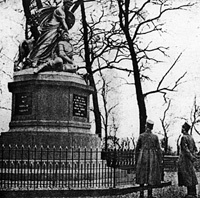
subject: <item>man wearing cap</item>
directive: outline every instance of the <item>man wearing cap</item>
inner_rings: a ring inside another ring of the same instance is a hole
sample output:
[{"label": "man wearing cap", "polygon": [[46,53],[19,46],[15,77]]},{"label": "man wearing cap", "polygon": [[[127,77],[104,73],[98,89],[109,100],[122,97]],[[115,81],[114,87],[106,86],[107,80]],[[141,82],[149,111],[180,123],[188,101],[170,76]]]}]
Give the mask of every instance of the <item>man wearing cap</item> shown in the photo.
[{"label": "man wearing cap", "polygon": [[178,185],[181,186],[185,186],[187,187],[188,195],[187,193],[186,197],[197,197],[196,194],[196,186],[198,183],[193,164],[196,160],[196,158],[195,154],[197,151],[197,149],[193,138],[192,137],[188,132],[190,128],[190,126],[186,121],[182,127],[182,131],[181,131],[183,135],[180,142],[180,146],[181,152],[178,163]]},{"label": "man wearing cap", "polygon": [[[140,134],[136,147],[136,158],[135,156],[136,162],[136,184],[140,184],[141,188],[144,184],[153,185],[159,185],[161,182],[161,167],[160,167],[162,160],[162,153],[159,142],[158,137],[154,134],[152,132],[153,127],[154,123],[150,120],[147,120],[146,125],[146,129],[144,133]],[[148,190],[148,198],[153,198],[152,193],[152,189]],[[144,198],[144,191],[140,191],[140,198]]]}]

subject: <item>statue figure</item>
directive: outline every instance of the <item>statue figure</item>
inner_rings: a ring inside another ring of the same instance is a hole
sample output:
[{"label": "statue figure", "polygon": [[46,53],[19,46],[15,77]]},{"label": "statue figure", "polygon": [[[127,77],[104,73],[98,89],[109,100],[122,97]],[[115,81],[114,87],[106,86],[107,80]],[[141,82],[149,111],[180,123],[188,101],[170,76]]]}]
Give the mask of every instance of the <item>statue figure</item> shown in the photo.
[{"label": "statue figure", "polygon": [[21,42],[19,46],[17,58],[18,59],[14,61],[14,71],[18,71],[22,69],[23,69],[24,64],[23,64],[31,50],[33,49],[34,42],[35,40],[31,38],[32,39],[26,39]]},{"label": "statue figure", "polygon": [[68,39],[63,39],[63,32],[68,35],[68,30],[73,26],[75,22],[75,18],[72,12],[69,11],[69,8],[72,6],[73,2],[72,0],[63,0],[63,5],[59,7],[47,6],[42,8],[38,10],[37,15],[38,29],[40,33],[38,40],[34,41],[34,45],[32,49],[29,49],[28,54],[26,53],[24,54],[23,61],[22,66],[19,63],[21,60],[16,61],[15,71],[23,69],[31,68],[35,68],[37,73],[44,70],[52,70],[65,71],[76,72],[75,67],[73,63],[73,48],[69,41],[69,37],[67,36]]},{"label": "statue figure", "polygon": [[56,52],[53,59],[50,59],[45,63],[35,68],[34,73],[36,73],[44,71],[50,71],[52,70],[57,71],[61,71],[72,72],[72,73],[76,72],[77,68],[73,61],[73,47],[70,41],[69,37],[68,32],[63,31],[60,37],[57,47]]}]

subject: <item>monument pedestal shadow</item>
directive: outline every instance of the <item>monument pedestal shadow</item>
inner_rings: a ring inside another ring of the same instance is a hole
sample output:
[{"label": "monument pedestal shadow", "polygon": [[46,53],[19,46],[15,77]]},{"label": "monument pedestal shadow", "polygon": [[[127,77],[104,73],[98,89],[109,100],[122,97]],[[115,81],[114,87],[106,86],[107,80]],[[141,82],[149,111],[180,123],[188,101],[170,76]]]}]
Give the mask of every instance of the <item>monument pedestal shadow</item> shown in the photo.
[{"label": "monument pedestal shadow", "polygon": [[9,124],[10,130],[1,134],[0,139],[1,144],[19,145],[42,146],[53,146],[91,148],[91,147],[95,148],[100,146],[100,139],[97,135],[90,132],[89,112],[90,108],[90,95],[93,91],[92,87],[87,85],[83,79],[79,75],[65,72],[43,72],[38,74],[34,74],[32,69],[27,69],[14,73],[14,81],[8,84],[9,91],[12,93],[12,113],[10,125]]}]

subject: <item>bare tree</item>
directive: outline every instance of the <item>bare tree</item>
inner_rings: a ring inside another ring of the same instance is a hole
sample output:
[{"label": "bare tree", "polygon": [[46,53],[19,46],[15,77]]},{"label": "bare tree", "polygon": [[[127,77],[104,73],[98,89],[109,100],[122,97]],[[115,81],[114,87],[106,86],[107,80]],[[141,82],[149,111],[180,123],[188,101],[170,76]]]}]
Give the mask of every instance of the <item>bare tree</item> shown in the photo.
[{"label": "bare tree", "polygon": [[[167,100],[166,96],[168,92],[172,92],[177,90],[176,89],[182,82],[181,80],[184,78],[187,73],[188,72],[184,72],[174,83],[167,86],[163,86],[163,83],[167,76],[172,70],[175,66],[180,57],[181,57],[182,53],[180,54],[179,55],[171,66],[161,78],[157,85],[157,87],[153,90],[149,91],[145,93],[144,94],[145,97],[151,94],[153,94],[158,93],[163,94],[164,101],[167,102]],[[171,104],[171,99],[170,102]]]},{"label": "bare tree", "polygon": [[[159,81],[156,88],[148,92],[144,93],[142,89],[142,81],[146,79],[150,81],[150,77],[144,74],[144,71],[150,69],[150,64],[163,62],[150,55],[153,53],[159,53],[167,57],[166,50],[169,48],[162,46],[152,47],[152,39],[146,44],[142,39],[143,36],[150,35],[156,32],[164,33],[162,29],[163,24],[160,19],[163,14],[167,12],[181,10],[192,6],[193,4],[190,3],[174,7],[169,4],[167,0],[163,1],[146,1],[138,6],[136,3],[129,0],[116,0],[114,1],[101,1],[101,3],[107,5],[102,9],[102,13],[99,17],[95,18],[90,13],[91,20],[90,21],[83,20],[83,34],[85,50],[85,56],[86,68],[90,78],[90,84],[95,87],[94,75],[97,71],[107,69],[116,69],[133,74],[137,100],[139,111],[140,129],[140,133],[144,132],[147,114],[146,111],[145,97],[151,94],[159,93],[163,94],[164,99],[166,100],[166,94],[169,92],[175,91],[179,84],[186,74],[186,72],[181,75],[174,83],[167,86],[163,83],[166,78],[175,66],[182,54],[180,54]],[[148,5],[155,7],[158,11],[154,16],[148,16]],[[108,18],[109,24],[110,25],[103,29],[98,25],[103,23],[106,15]],[[119,66],[122,61],[127,61],[132,64],[132,68],[124,66]],[[104,55],[112,52],[112,59],[106,59]],[[106,14],[106,9],[110,8],[112,18],[107,15]],[[94,67],[96,61],[101,61],[101,67]],[[86,19],[86,15],[83,13],[84,18]],[[99,115],[98,107],[96,111]]]},{"label": "bare tree", "polygon": [[107,138],[106,135],[103,139],[103,148],[104,150],[113,149],[121,149],[120,139],[117,137],[117,133],[119,128],[118,121],[117,123],[116,118],[114,114],[111,114],[111,122],[108,133]]},{"label": "bare tree", "polygon": [[116,117],[114,113],[110,116],[112,116],[111,121],[112,122],[110,127],[109,136],[107,137],[114,137],[110,139],[113,139],[113,143],[114,147],[112,148],[116,149],[120,149],[119,138],[117,136],[118,131],[119,127],[119,123],[116,119]]},{"label": "bare tree", "polygon": [[[115,88],[110,85],[112,82],[112,80],[107,81],[105,77],[102,73],[100,69],[100,74],[102,86],[99,90],[100,94],[102,98],[103,106],[103,111],[101,111],[102,124],[102,128],[104,128],[105,134],[105,147],[106,151],[108,147],[107,143],[109,132],[109,128],[112,128],[113,130],[114,136],[116,136],[116,131],[117,133],[118,128],[116,124],[116,119],[114,111],[118,105],[119,104],[118,101],[114,102],[114,104],[113,104],[109,101],[110,95],[114,94]],[[111,129],[110,132],[111,134]]]},{"label": "bare tree", "polygon": [[195,95],[193,105],[190,115],[190,119],[191,125],[190,133],[192,136],[194,130],[199,136],[200,134],[200,133],[197,129],[198,124],[199,126],[200,120],[200,106],[198,105],[197,104],[197,99]]},{"label": "bare tree", "polygon": [[98,97],[97,94],[97,90],[92,70],[92,65],[94,60],[92,56],[92,52],[93,53],[90,49],[89,45],[91,38],[89,38],[88,29],[88,24],[86,20],[86,16],[84,3],[82,3],[81,6],[82,22],[83,28],[83,32],[84,50],[84,58],[86,65],[85,65],[87,72],[89,76],[89,80],[90,84],[94,89],[94,91],[92,95],[93,97],[93,103],[95,120],[96,128],[96,135],[97,133],[100,138],[102,134],[101,129],[101,117],[99,107]]},{"label": "bare tree", "polygon": [[164,148],[164,154],[167,154],[168,152],[168,141],[169,137],[168,135],[170,123],[170,121],[167,121],[167,114],[171,105],[171,99],[167,102],[167,106],[165,110],[164,111],[162,119],[161,117],[160,119],[162,127],[164,134],[163,133],[164,137],[162,141],[162,144]]},{"label": "bare tree", "polygon": [[[117,4],[118,8],[119,25],[121,30],[117,34],[121,36],[125,40],[119,42],[118,46],[122,49],[123,48],[127,58],[127,52],[128,52],[133,68],[131,73],[133,73],[135,87],[137,100],[139,111],[140,129],[140,133],[144,132],[146,119],[147,118],[146,107],[144,98],[151,93],[160,93],[165,94],[169,91],[174,91],[178,84],[185,74],[184,74],[178,79],[173,87],[169,88],[161,88],[161,85],[164,79],[169,72],[174,66],[180,56],[177,59],[160,81],[156,90],[143,94],[142,85],[141,83],[142,79],[149,79],[149,77],[142,74],[142,72],[148,69],[148,65],[147,63],[151,62],[160,63],[161,61],[151,56],[151,54],[156,52],[160,53],[166,57],[166,50],[169,49],[163,46],[152,47],[152,43],[151,39],[144,48],[144,43],[143,43],[141,37],[143,36],[150,35],[155,32],[163,33],[162,28],[163,24],[160,19],[163,14],[167,12],[172,11],[182,10],[186,8],[190,7],[194,4],[189,3],[175,7],[172,7],[170,3],[166,0],[161,1],[157,0],[153,1],[147,0],[137,6],[135,2],[128,0],[115,0],[117,1],[112,1],[112,5]],[[148,5],[153,6],[159,11],[153,16],[149,14],[148,9],[149,9]],[[140,42],[143,44],[141,47]],[[124,38],[122,36],[124,33]]]}]

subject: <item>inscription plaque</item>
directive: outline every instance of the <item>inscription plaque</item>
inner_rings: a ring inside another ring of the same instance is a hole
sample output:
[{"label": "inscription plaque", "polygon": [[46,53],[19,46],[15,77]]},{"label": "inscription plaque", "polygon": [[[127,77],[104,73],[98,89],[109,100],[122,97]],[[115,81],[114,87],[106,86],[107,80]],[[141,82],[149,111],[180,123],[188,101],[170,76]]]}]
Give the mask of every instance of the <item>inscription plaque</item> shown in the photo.
[{"label": "inscription plaque", "polygon": [[83,117],[87,117],[87,97],[79,95],[74,94],[73,97],[73,116]]},{"label": "inscription plaque", "polygon": [[16,93],[15,96],[15,114],[18,115],[30,115],[32,112],[32,94],[30,93]]}]

